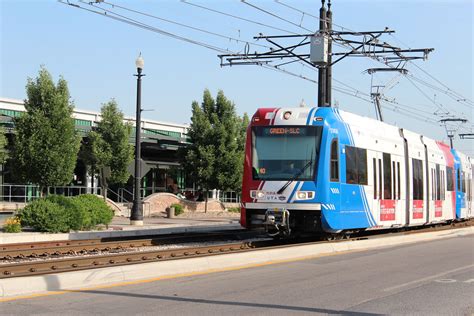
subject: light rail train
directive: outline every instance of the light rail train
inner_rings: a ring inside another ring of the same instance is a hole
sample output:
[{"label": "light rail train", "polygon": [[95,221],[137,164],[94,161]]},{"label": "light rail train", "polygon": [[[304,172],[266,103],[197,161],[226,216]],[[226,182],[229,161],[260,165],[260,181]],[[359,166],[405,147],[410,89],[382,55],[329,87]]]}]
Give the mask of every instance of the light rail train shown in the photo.
[{"label": "light rail train", "polygon": [[375,120],[328,107],[315,108],[263,108],[256,111],[247,130],[242,196],[241,225],[247,228],[265,228],[269,234],[277,236],[309,232],[314,233],[347,234],[364,230],[389,229],[433,224],[474,218],[473,201],[474,187],[473,182],[474,160],[442,143],[413,132]]}]

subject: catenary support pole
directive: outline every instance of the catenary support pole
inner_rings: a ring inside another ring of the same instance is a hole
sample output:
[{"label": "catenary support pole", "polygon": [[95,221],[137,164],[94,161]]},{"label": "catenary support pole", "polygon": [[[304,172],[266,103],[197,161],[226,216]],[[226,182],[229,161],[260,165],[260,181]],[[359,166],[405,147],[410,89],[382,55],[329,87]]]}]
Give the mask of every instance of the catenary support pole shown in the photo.
[{"label": "catenary support pole", "polygon": [[[323,65],[318,68],[318,107],[324,107],[325,105],[326,95],[325,97],[326,91],[326,69]],[[319,30],[321,34],[325,34],[326,24],[326,17],[325,0],[321,0],[322,5],[320,9],[320,15]]]}]

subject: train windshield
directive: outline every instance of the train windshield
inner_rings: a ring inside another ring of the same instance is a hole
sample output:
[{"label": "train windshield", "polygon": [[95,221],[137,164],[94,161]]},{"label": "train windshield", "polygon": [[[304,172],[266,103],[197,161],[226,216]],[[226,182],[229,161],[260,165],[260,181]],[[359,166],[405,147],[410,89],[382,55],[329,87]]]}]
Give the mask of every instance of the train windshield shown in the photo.
[{"label": "train windshield", "polygon": [[318,126],[257,126],[252,128],[252,172],[254,180],[289,180],[297,177],[297,180],[314,180],[315,174],[321,140],[322,127]]}]

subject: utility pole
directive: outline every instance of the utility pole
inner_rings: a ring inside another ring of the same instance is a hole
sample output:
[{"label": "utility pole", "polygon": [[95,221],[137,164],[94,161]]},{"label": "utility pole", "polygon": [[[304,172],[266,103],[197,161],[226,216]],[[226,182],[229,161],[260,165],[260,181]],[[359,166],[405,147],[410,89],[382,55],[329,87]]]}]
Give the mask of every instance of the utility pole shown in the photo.
[{"label": "utility pole", "polygon": [[389,85],[386,86],[376,85],[373,84],[373,74],[377,72],[397,72],[401,75],[402,74],[406,74],[409,72],[403,68],[370,68],[365,71],[371,75],[371,98],[373,99],[375,107],[376,117],[379,121],[383,121],[381,106],[380,102],[382,98],[383,92],[387,89],[389,89],[393,86]]},{"label": "utility pole", "polygon": [[[433,48],[409,49],[402,49],[385,42],[381,42],[379,38],[385,34],[390,34],[396,32],[387,28],[381,31],[334,31],[332,25],[333,14],[330,0],[328,2],[326,11],[326,0],[321,0],[321,7],[319,11],[319,30],[310,34],[276,35],[267,36],[262,34],[253,38],[257,40],[264,40],[274,46],[263,52],[257,52],[251,53],[246,46],[244,53],[226,54],[219,55],[221,66],[248,65],[256,65],[285,71],[283,66],[297,62],[318,69],[318,95],[317,100],[318,107],[332,107],[332,66],[347,57],[368,57],[380,61],[391,68],[400,71],[407,61],[420,59],[425,60]],[[341,47],[347,47],[349,51],[333,51],[332,45],[333,41]],[[287,41],[295,38],[298,43],[290,45],[278,43],[278,41]],[[310,47],[308,55],[308,46]]]},{"label": "utility pole", "polygon": [[464,134],[459,134],[459,137],[462,139],[474,139],[474,133],[462,133]]},{"label": "utility pole", "polygon": [[457,129],[449,128],[448,127],[446,123],[449,122],[453,122],[466,123],[467,121],[467,119],[457,118],[446,118],[448,119],[443,119],[439,121],[444,124],[446,129],[447,135],[450,141],[450,148],[452,149],[454,148],[453,143],[453,139]]},{"label": "utility pole", "polygon": [[[328,64],[326,72],[326,80],[325,84],[326,88],[326,98],[324,106],[332,107],[332,64],[331,66],[332,58],[332,40],[329,35],[332,31],[332,17],[331,4],[331,0],[328,0],[328,10],[326,14],[327,27],[326,28],[328,39]],[[324,7],[324,2],[323,5]]]},{"label": "utility pole", "polygon": [[[326,104],[326,95],[327,89],[326,82],[327,78],[326,73],[326,67],[322,64],[318,69],[318,106],[323,108]],[[325,0],[322,0],[322,5],[319,11],[320,15],[319,26],[319,31],[321,36],[323,40],[326,35],[326,15]]]}]

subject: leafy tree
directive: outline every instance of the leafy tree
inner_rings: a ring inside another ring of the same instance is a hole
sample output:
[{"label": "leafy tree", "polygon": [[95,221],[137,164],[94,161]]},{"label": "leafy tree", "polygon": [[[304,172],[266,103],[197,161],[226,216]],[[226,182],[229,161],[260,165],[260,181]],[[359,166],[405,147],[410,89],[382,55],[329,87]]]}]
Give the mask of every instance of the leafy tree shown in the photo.
[{"label": "leafy tree", "polygon": [[127,182],[129,175],[127,168],[130,163],[133,159],[133,146],[128,142],[131,134],[131,125],[123,122],[123,114],[119,109],[115,100],[112,100],[102,106],[101,111],[102,120],[97,123],[96,129],[88,134],[88,142],[83,144],[82,153],[82,158],[89,167],[89,171],[93,174],[97,173],[102,168],[108,166],[111,168],[111,175],[108,181],[114,184],[122,184]]},{"label": "leafy tree", "polygon": [[29,78],[26,86],[27,98],[25,104],[26,113],[14,119],[16,131],[14,142],[13,158],[15,162],[15,173],[20,180],[40,185],[40,187],[66,185],[72,180],[80,144],[80,139],[75,130],[73,115],[73,105],[70,101],[70,96],[66,81],[61,77],[55,85],[49,72],[42,67],[36,80]]},{"label": "leafy tree", "polygon": [[216,188],[224,190],[240,191],[243,167],[245,132],[249,117],[245,114],[242,119],[235,113],[235,105],[225,97],[223,91],[219,91],[216,100],[212,98],[211,93],[206,89],[203,96],[203,101],[200,106],[195,100],[192,104],[192,113],[191,124],[188,134],[190,145],[183,156],[183,166],[187,173],[197,185],[207,191]]},{"label": "leafy tree", "polygon": [[0,126],[0,164],[4,164],[7,160],[9,156],[6,148],[8,143],[8,141],[5,135],[5,130],[4,128]]}]

